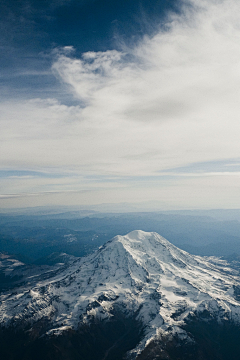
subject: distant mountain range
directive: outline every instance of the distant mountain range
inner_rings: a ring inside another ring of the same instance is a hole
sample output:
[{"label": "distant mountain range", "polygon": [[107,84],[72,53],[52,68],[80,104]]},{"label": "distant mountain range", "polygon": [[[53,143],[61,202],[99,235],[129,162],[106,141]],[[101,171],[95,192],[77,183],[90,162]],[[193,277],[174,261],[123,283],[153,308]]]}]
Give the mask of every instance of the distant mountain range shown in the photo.
[{"label": "distant mountain range", "polygon": [[237,211],[219,211],[212,212],[202,212],[152,213],[98,214],[89,215],[81,217],[75,212],[39,215],[18,215],[0,214],[0,252],[6,253],[27,264],[36,264],[49,265],[49,257],[54,253],[65,253],[78,257],[86,256],[97,249],[107,241],[117,235],[123,235],[139,228],[147,232],[152,231],[159,233],[176,246],[194,255],[209,256],[222,256],[226,258],[240,255],[240,224]]},{"label": "distant mountain range", "polygon": [[6,359],[54,359],[111,360],[134,359],[138,360],[151,359],[190,359],[213,360],[217,359],[232,360],[240,358],[240,347],[238,339],[240,335],[240,279],[238,271],[228,266],[226,261],[215,258],[204,258],[192,255],[176,247],[158,234],[152,232],[134,231],[124,236],[116,236],[89,256],[79,259],[70,258],[68,264],[56,266],[46,277],[47,268],[32,281],[23,282],[18,286],[1,294],[0,316],[1,322],[0,340],[1,350]]}]

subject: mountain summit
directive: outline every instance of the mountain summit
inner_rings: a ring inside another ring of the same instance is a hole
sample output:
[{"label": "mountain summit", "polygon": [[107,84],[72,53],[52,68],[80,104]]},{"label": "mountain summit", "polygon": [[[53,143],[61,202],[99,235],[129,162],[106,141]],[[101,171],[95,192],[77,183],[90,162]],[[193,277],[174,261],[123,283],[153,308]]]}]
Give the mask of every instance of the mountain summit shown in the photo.
[{"label": "mountain summit", "polygon": [[[12,292],[3,293],[1,297],[0,316],[2,329],[12,327],[24,329],[36,336],[55,337],[93,324],[110,322],[120,313],[126,318],[134,318],[139,330],[139,338],[134,347],[126,353],[129,358],[145,359],[142,355],[150,345],[164,338],[178,338],[180,342],[193,343],[194,339],[185,328],[190,319],[201,318],[205,321],[232,322],[236,325],[240,324],[239,279],[238,273],[232,269],[222,260],[191,255],[173,245],[157,233],[137,230],[123,236],[117,236],[98,249],[95,253],[76,261],[49,279],[40,281],[30,288],[28,284],[16,289]],[[41,324],[41,332],[36,324]],[[106,353],[105,359],[111,358]]]}]

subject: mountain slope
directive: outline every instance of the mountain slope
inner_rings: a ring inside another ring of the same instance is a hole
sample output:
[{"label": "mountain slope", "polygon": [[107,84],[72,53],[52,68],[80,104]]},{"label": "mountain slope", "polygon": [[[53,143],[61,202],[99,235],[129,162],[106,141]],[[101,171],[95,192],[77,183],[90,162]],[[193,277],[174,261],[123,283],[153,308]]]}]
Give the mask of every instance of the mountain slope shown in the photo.
[{"label": "mountain slope", "polygon": [[[184,327],[190,318],[196,317],[205,318],[209,317],[220,323],[228,320],[236,324],[240,324],[239,280],[238,273],[228,267],[225,262],[214,259],[208,259],[191,255],[179,249],[156,233],[148,233],[141,231],[134,231],[125,236],[117,236],[100,248],[94,254],[78,260],[50,279],[38,281],[33,288],[28,285],[15,289],[13,293],[5,293],[1,295],[0,318],[2,326],[8,328],[12,326],[24,328],[36,337],[45,334],[51,337],[98,323],[105,323],[122,314],[126,319],[134,319],[141,332],[133,349],[128,352],[128,356],[134,359],[144,353],[149,346],[159,340],[167,337],[176,339],[190,344],[193,340]],[[40,330],[36,328],[35,324],[41,324]],[[105,353],[106,360],[109,354]]]}]

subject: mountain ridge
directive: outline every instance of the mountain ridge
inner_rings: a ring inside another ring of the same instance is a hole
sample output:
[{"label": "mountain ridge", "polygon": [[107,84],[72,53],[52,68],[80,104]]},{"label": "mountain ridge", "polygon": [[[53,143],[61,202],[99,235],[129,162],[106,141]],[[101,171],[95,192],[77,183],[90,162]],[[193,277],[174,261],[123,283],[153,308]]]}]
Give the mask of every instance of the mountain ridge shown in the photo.
[{"label": "mountain ridge", "polygon": [[217,259],[191,255],[173,245],[157,233],[149,233],[139,230],[135,230],[124,236],[117,236],[103,245],[94,253],[86,257],[75,261],[56,275],[49,279],[37,282],[34,287],[25,285],[11,292],[1,294],[0,319],[1,327],[18,326],[32,333],[36,333],[36,323],[45,322],[43,336],[57,336],[83,326],[88,326],[94,322],[107,322],[114,318],[117,309],[127,318],[133,317],[142,326],[142,333],[140,341],[127,355],[132,358],[136,358],[153,342],[163,337],[175,337],[188,343],[193,341],[184,328],[187,319],[194,316],[200,317],[207,312],[213,318],[220,322],[228,320],[240,325],[239,278],[237,272],[227,267],[227,263]]}]

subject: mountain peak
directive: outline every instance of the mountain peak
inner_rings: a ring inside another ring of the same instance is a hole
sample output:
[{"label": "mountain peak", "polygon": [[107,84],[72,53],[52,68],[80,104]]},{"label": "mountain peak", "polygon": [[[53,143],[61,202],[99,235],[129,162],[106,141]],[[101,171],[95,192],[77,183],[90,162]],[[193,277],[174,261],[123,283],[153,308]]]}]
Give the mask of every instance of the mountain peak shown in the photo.
[{"label": "mountain peak", "polygon": [[190,313],[200,313],[205,310],[215,312],[221,317],[228,317],[240,322],[240,305],[235,294],[235,290],[238,286],[239,280],[227,267],[222,268],[205,258],[191,255],[184,251],[177,248],[157,233],[135,230],[124,236],[117,236],[100,248],[94,253],[75,262],[51,279],[39,281],[32,289],[27,285],[10,294],[3,294],[0,310],[0,321],[7,326],[13,322],[22,324],[36,321],[40,319],[47,318],[49,322],[48,334],[56,333],[88,323],[94,318],[105,320],[112,318],[115,307],[123,309],[126,315],[137,314],[137,320],[144,324],[145,330],[143,339],[139,346],[144,347],[147,341],[170,327],[182,333],[181,327]]},{"label": "mountain peak", "polygon": [[144,241],[144,243],[150,239],[154,239],[160,242],[166,243],[170,244],[171,243],[157,233],[155,232],[147,232],[140,230],[134,230],[123,236],[118,235],[113,239],[117,238],[116,239],[120,240],[123,238],[129,241],[129,242],[133,241],[137,241],[143,243]]},{"label": "mountain peak", "polygon": [[135,230],[123,236],[119,235],[112,239],[113,243],[118,242],[124,246],[127,251],[133,250],[133,252],[143,252],[142,256],[143,255],[149,253],[153,255],[151,251],[157,252],[161,251],[162,247],[163,247],[169,250],[175,248],[176,250],[178,249],[167,240],[155,232],[147,232],[140,230]]},{"label": "mountain peak", "polygon": [[128,240],[132,240],[145,241],[146,239],[147,238],[152,237],[154,234],[159,236],[160,238],[160,235],[154,232],[147,232],[140,230],[134,230],[125,235],[124,237],[130,239]]}]

